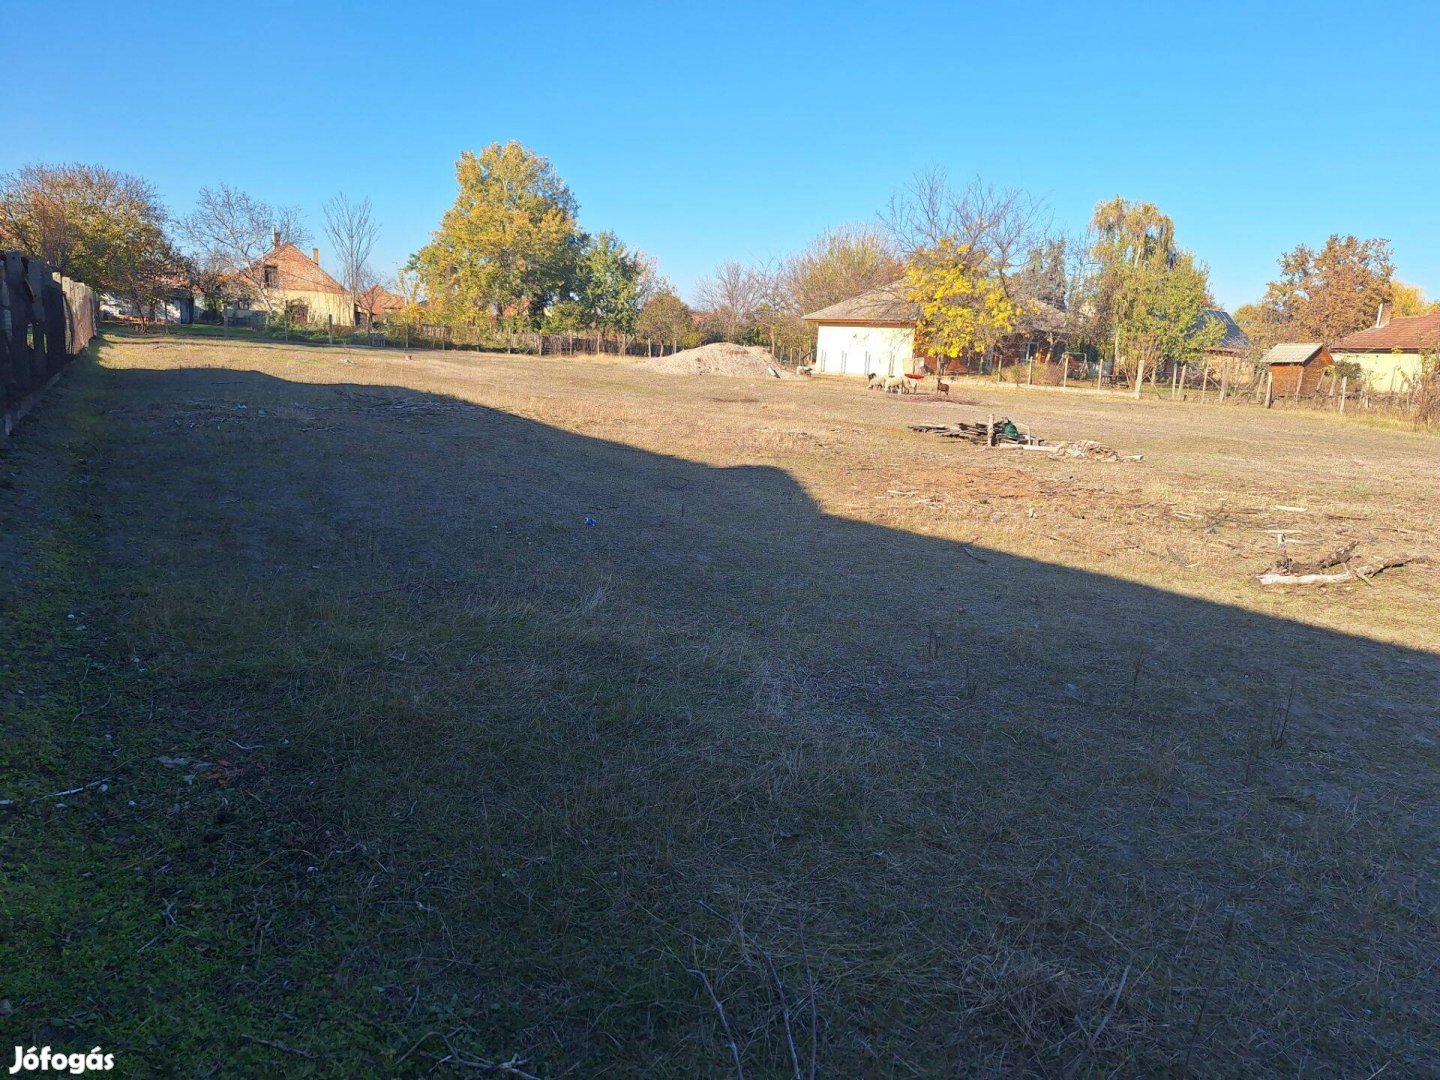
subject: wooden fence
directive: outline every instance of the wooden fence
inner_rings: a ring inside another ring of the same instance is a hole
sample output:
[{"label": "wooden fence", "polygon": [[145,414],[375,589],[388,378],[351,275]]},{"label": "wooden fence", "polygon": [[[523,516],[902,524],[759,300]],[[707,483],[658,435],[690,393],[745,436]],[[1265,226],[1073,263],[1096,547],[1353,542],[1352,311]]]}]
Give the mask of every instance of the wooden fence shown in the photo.
[{"label": "wooden fence", "polygon": [[0,413],[5,437],[9,435],[17,423],[70,362],[94,338],[99,320],[98,298],[90,287],[52,272],[42,260],[11,251],[3,253],[3,274],[0,278]]}]

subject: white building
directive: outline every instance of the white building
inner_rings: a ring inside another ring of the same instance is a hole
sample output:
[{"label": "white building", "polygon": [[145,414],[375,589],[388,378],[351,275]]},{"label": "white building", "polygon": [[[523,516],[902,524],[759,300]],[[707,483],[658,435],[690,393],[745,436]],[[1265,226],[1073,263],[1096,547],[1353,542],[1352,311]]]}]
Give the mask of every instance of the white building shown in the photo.
[{"label": "white building", "polygon": [[895,376],[926,371],[954,374],[984,372],[1019,363],[1057,359],[1065,352],[1066,313],[1039,300],[1026,301],[1015,328],[982,354],[970,354],[953,358],[915,356],[915,331],[921,305],[906,298],[903,280],[831,305],[803,317],[804,321],[817,327],[815,372],[826,374]]},{"label": "white building", "polygon": [[897,376],[914,371],[914,332],[920,306],[904,297],[902,283],[895,283],[831,305],[805,316],[803,320],[817,326],[815,372],[828,374]]}]

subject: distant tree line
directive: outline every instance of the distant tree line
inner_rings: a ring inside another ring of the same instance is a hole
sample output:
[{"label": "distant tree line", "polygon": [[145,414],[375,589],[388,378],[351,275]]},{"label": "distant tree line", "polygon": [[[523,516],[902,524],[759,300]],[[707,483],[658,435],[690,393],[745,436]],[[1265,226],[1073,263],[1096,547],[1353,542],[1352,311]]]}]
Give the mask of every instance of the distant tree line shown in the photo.
[{"label": "distant tree line", "polygon": [[[975,180],[957,187],[940,171],[921,173],[894,195],[873,223],[837,225],[789,257],[756,263],[725,261],[696,286],[693,309],[658,272],[655,260],[609,231],[582,228],[575,196],[547,160],[514,141],[462,154],[456,164],[457,196],[429,240],[394,277],[383,281],[372,264],[380,227],[369,199],[337,194],[321,207],[335,276],[356,301],[379,284],[399,298],[392,320],[499,332],[538,331],[685,347],[716,339],[761,344],[790,355],[806,355],[815,341],[804,315],[873,289],[890,286],[919,307],[918,347],[925,356],[979,356],[1042,312],[1050,345],[1113,361],[1137,386],[1165,363],[1193,361],[1218,341],[1224,327],[1204,314],[1214,304],[1206,266],[1177,242],[1174,221],[1153,204],[1118,197],[1098,204],[1083,234],[1056,232],[1042,199]],[[202,189],[191,212],[172,217],[150,181],[98,166],[33,164],[0,177],[0,243],[40,257],[63,273],[125,299],[142,313],[184,289],[198,290],[214,312],[242,303],[278,319],[283,305],[264,264],[277,239],[303,248],[312,237],[302,213],[222,183]],[[1302,244],[1280,256],[1279,273],[1259,302],[1236,309],[1235,318],[1260,350],[1280,340],[1332,341],[1372,324],[1382,302],[1398,317],[1436,309],[1419,288],[1396,280],[1389,241],[1333,235],[1317,250]]]},{"label": "distant tree line", "polygon": [[[62,273],[128,302],[141,316],[181,294],[198,290],[215,310],[245,300],[268,314],[279,314],[276,285],[264,273],[264,258],[277,243],[308,244],[311,236],[303,215],[297,208],[277,206],[224,183],[202,189],[190,214],[172,216],[151,181],[114,170],[87,164],[32,164],[0,177],[0,245],[40,257]],[[370,260],[380,231],[370,201],[339,194],[323,206],[324,228],[337,261],[337,278],[355,298],[378,281]]]},{"label": "distant tree line", "polygon": [[696,292],[715,331],[730,339],[810,348],[815,331],[802,321],[806,313],[884,286],[918,306],[916,351],[931,357],[983,357],[1006,336],[1025,326],[1043,325],[1049,347],[1119,358],[1120,368],[1138,382],[1165,361],[1189,361],[1217,342],[1223,330],[1204,314],[1213,304],[1205,266],[1176,244],[1173,221],[1152,204],[1116,198],[1097,206],[1087,233],[1070,237],[1054,231],[1045,203],[1018,189],[997,187],[977,179],[957,188],[942,171],[922,173],[894,195],[875,225],[851,225],[823,233],[802,252],[775,265],[723,263]]}]

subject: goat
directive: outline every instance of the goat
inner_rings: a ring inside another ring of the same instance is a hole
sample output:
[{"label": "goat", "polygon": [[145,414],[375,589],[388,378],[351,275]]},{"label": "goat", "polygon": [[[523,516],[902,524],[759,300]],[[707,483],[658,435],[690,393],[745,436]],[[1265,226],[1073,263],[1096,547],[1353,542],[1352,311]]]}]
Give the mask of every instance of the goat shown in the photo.
[{"label": "goat", "polygon": [[950,389],[950,383],[937,379],[937,392],[942,395],[948,396]]}]

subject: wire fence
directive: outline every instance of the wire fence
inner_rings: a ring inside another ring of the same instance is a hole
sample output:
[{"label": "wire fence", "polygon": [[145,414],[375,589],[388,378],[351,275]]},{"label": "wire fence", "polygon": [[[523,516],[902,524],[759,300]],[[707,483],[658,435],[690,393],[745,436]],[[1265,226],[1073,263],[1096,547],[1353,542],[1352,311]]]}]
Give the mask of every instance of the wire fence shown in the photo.
[{"label": "wire fence", "polygon": [[[1139,397],[1198,404],[1250,404],[1276,408],[1363,414],[1433,423],[1434,401],[1440,393],[1440,380],[1433,371],[1401,379],[1395,388],[1377,386],[1362,372],[1351,374],[1348,368],[1332,366],[1275,370],[1244,357],[1207,362],[1161,364],[1147,375]],[[1067,361],[1031,360],[1000,366],[989,373],[972,378],[1035,389],[1073,390],[1135,396],[1134,382],[1107,361],[1073,358]]]},{"label": "wire fence", "polygon": [[[271,341],[412,350],[467,351],[561,357],[607,356],[642,358],[667,356],[714,341],[695,332],[666,339],[643,335],[616,336],[592,331],[551,332],[528,330],[507,330],[484,324],[451,326],[432,324],[391,322],[369,326],[288,322],[281,317],[254,314],[246,318],[230,318],[226,323],[202,321],[191,324],[153,322],[142,328],[136,319],[115,319],[116,324],[152,333],[247,338]],[[782,365],[804,364],[813,358],[813,349],[781,343],[773,346],[765,343]]]}]

